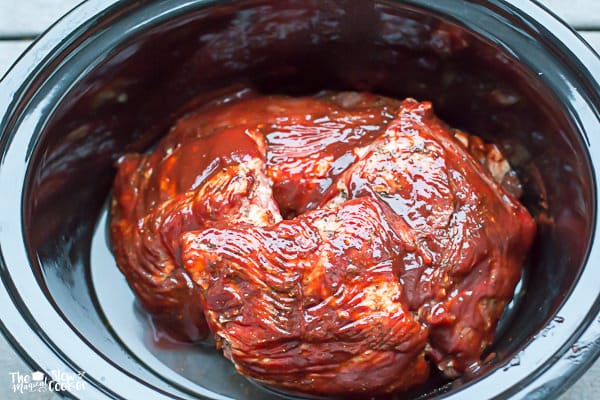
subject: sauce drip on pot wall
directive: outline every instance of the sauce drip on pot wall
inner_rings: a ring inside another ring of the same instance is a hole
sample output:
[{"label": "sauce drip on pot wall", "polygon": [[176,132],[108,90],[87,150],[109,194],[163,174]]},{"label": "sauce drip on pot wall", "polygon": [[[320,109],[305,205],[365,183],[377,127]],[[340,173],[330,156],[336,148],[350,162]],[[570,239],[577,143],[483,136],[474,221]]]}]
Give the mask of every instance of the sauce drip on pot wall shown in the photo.
[{"label": "sauce drip on pot wall", "polygon": [[216,342],[240,372],[260,382],[291,391],[327,395],[388,393],[409,388],[428,379],[430,362],[452,378],[477,365],[520,276],[521,268],[536,228],[528,212],[516,199],[520,186],[498,149],[462,132],[450,129],[434,116],[431,104],[408,99],[402,102],[369,94],[325,92],[315,97],[293,98],[280,96],[256,97],[202,108],[180,119],[150,154],[128,154],[119,161],[112,206],[111,233],[118,265],[145,308],[152,314],[156,323],[179,340],[200,340],[212,332]]}]

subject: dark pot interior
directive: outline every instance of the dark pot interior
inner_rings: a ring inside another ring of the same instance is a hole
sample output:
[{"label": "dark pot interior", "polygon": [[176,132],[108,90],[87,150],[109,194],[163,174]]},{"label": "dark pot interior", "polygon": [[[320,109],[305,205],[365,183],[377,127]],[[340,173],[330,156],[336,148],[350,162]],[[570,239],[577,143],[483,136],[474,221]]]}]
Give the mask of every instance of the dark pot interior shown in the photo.
[{"label": "dark pot interior", "polygon": [[[57,360],[72,369],[85,371],[95,394],[116,397],[205,396],[209,398],[279,398],[237,375],[218,352],[200,347],[152,346],[152,333],[110,256],[105,231],[105,207],[114,173],[114,161],[124,152],[143,151],[155,142],[182,111],[220,94],[248,86],[264,93],[311,94],[323,89],[370,91],[399,98],[409,97],[432,101],[439,116],[450,124],[502,145],[525,184],[524,202],[538,221],[539,233],[511,312],[505,316],[487,362],[478,373],[449,383],[441,380],[417,389],[404,398],[417,398],[426,394],[462,398],[522,397],[547,398],[560,393],[598,354],[598,251],[592,242],[596,224],[599,115],[598,83],[588,66],[599,62],[568,29],[532,3],[523,10],[503,1],[440,2],[346,1],[285,1],[145,2],[127,6],[92,0],[53,29],[37,46],[54,43],[53,51],[38,50],[35,69],[19,64],[4,81],[7,92],[13,90],[2,125],[2,161],[0,183],[6,194],[0,236],[6,297],[24,320],[23,328],[8,321],[10,309],[3,313],[4,328],[31,363],[45,369]],[[576,59],[576,50],[589,58]],[[28,330],[22,339],[16,329]]]}]

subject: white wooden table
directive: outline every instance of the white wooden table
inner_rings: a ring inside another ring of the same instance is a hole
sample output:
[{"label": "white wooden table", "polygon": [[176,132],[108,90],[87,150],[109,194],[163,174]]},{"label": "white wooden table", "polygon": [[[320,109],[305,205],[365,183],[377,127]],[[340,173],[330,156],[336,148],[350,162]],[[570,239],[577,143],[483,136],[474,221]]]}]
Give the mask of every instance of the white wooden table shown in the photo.
[{"label": "white wooden table", "polygon": [[[34,38],[46,29],[56,20],[82,0],[0,0],[0,77],[28,46]],[[562,18],[576,28],[587,41],[600,53],[600,0],[539,0]],[[30,373],[30,369],[15,353],[0,334],[0,399],[12,400],[23,399],[48,400],[57,398],[56,394],[46,393],[31,393],[15,394],[10,387],[10,372]],[[559,400],[595,400],[600,399],[600,361],[597,361],[589,371],[572,387]]]}]

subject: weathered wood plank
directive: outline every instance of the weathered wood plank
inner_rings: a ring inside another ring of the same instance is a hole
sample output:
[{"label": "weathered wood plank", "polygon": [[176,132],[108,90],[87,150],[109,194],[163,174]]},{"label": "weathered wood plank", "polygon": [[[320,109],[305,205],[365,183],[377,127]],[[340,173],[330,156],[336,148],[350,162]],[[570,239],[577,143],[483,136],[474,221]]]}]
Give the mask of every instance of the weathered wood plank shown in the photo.
[{"label": "weathered wood plank", "polygon": [[[34,36],[44,31],[56,20],[82,1],[80,0],[0,0],[0,37],[13,37]],[[600,29],[600,0],[541,0],[539,1],[576,28],[592,29],[596,28]]]},{"label": "weathered wood plank", "polygon": [[578,29],[600,29],[600,0],[538,0],[560,17],[573,26]]},{"label": "weathered wood plank", "polygon": [[32,42],[28,41],[0,41],[0,76],[1,78],[4,74],[19,56],[28,46]]},{"label": "weathered wood plank", "polygon": [[83,0],[0,0],[0,38],[5,37],[18,37],[35,36],[44,31],[57,20],[78,4]]},{"label": "weathered wood plank", "polygon": [[579,32],[584,39],[591,45],[598,54],[600,54],[600,30],[598,31],[581,31]]},{"label": "weathered wood plank", "polygon": [[[80,2],[80,0],[0,0],[0,37],[13,37],[34,36],[42,32],[65,13]],[[577,28],[599,29],[595,32],[581,32],[582,36],[600,53],[600,0],[540,0],[558,15]],[[600,394],[600,386],[598,378],[600,374],[600,360],[594,365],[577,384],[576,383],[560,400],[596,400]],[[0,78],[9,67],[27,47],[30,42],[22,40],[0,41]],[[0,364],[3,370],[19,370],[27,373],[28,368],[14,353],[0,336]],[[6,385],[4,381],[0,385],[0,398],[14,398]],[[48,394],[35,396],[37,400],[54,398],[56,396]]]},{"label": "weathered wood plank", "polygon": [[600,361],[596,361],[588,371],[562,396],[558,400],[597,400],[600,395],[600,380],[598,379],[600,376]]},{"label": "weathered wood plank", "polygon": [[20,393],[14,391],[10,382],[10,377],[9,373],[14,372],[19,372],[22,374],[28,374],[32,369],[14,353],[14,351],[4,337],[0,334],[0,365],[2,368],[0,370],[2,378],[0,381],[0,399],[11,400],[60,400],[57,394],[51,391],[39,393],[31,392]]}]

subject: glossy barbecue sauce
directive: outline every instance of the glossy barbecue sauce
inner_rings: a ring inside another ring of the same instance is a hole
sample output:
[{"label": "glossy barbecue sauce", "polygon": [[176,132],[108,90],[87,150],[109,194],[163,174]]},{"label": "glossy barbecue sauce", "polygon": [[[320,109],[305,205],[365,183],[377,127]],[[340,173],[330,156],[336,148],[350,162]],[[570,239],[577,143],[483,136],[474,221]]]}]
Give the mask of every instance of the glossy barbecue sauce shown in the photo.
[{"label": "glossy barbecue sauce", "polygon": [[201,108],[179,120],[151,153],[126,155],[119,162],[112,206],[111,238],[119,267],[158,327],[180,341],[203,340],[211,331],[227,358],[244,374],[260,382],[289,391],[325,395],[383,394],[407,389],[426,380],[430,371],[425,359],[451,378],[475,366],[486,346],[491,343],[497,322],[512,294],[536,228],[532,218],[512,194],[519,190],[514,174],[495,146],[482,144],[480,139],[451,129],[434,116],[431,104],[408,99],[401,102],[368,93],[324,93],[314,97],[254,96]]}]

